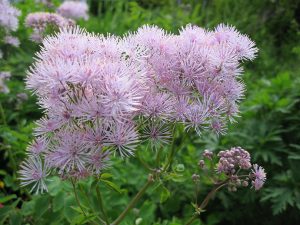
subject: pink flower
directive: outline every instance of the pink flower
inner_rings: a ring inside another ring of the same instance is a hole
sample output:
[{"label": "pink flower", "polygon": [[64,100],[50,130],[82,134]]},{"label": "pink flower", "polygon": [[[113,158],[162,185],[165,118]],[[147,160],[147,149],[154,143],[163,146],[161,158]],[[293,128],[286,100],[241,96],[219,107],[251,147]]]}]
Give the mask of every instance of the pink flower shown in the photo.
[{"label": "pink flower", "polygon": [[16,31],[18,27],[18,17],[20,16],[21,12],[17,9],[15,7],[11,6],[8,0],[1,0],[0,3],[0,13],[1,11],[0,18],[0,26],[4,27],[7,31]]},{"label": "pink flower", "polygon": [[1,73],[0,71],[0,93],[6,93],[6,94],[10,92],[8,91],[10,91],[5,82],[5,81],[9,80],[10,76],[11,78],[11,73],[6,71],[2,71]]},{"label": "pink flower", "polygon": [[45,31],[48,26],[52,26],[52,28],[57,28],[55,29],[67,27],[76,25],[75,24],[74,20],[67,19],[55,13],[41,12],[36,12],[34,13],[29,13],[25,19],[25,25],[33,29],[33,33],[31,35],[31,40],[35,42],[39,43],[42,41],[44,34]]},{"label": "pink flower", "polygon": [[88,157],[88,150],[85,145],[83,141],[84,135],[78,131],[64,130],[55,134],[55,138],[58,142],[55,144],[51,145],[50,150],[46,158],[50,165],[58,169],[60,174],[64,174],[68,175],[71,172],[80,172],[84,171],[87,165]]},{"label": "pink flower", "polygon": [[48,141],[45,139],[40,137],[32,141],[30,145],[27,148],[28,153],[30,154],[39,155],[41,153],[46,151],[48,147]]},{"label": "pink flower", "polygon": [[[241,80],[242,69],[240,69],[243,61],[254,58],[257,51],[252,41],[232,27],[221,25],[214,30],[205,30],[197,26],[187,25],[176,35],[167,32],[159,27],[146,25],[122,37],[92,34],[78,27],[69,27],[69,21],[57,14],[37,13],[27,17],[27,25],[34,29],[34,35],[42,32],[49,23],[60,28],[59,32],[43,39],[41,51],[36,54],[36,60],[29,70],[26,80],[27,87],[37,95],[40,107],[44,110],[45,116],[36,123],[35,133],[37,140],[46,140],[45,146],[34,143],[30,146],[32,155],[37,152],[45,162],[49,163],[49,167],[65,178],[72,177],[77,179],[101,173],[113,153],[125,157],[134,155],[140,141],[150,141],[152,147],[167,145],[172,135],[168,128],[180,123],[184,125],[186,131],[195,130],[199,135],[205,129],[221,134],[225,133],[227,121],[233,121],[238,114],[238,104],[243,97],[244,85]],[[233,148],[220,154],[221,159],[218,165],[218,171],[233,174],[237,168],[247,169],[251,168],[250,157],[247,152],[240,148]],[[83,15],[82,11],[75,16]]]},{"label": "pink flower", "polygon": [[169,144],[171,140],[171,134],[170,129],[167,125],[162,122],[152,122],[144,128],[142,138],[149,141],[152,148],[152,149],[156,150],[160,148],[158,147],[162,147]]},{"label": "pink flower", "polygon": [[9,44],[15,47],[19,47],[20,43],[19,39],[10,35],[8,35],[4,37],[4,43]]},{"label": "pink flower", "polygon": [[47,163],[43,163],[40,157],[38,156],[30,156],[21,164],[19,173],[20,175],[19,179],[21,180],[21,186],[25,186],[33,184],[31,191],[36,190],[36,194],[37,193],[45,191],[48,191],[45,181],[49,173],[49,168]]},{"label": "pink flower", "polygon": [[217,171],[220,173],[224,172],[224,173],[228,174],[228,175],[236,173],[236,169],[250,169],[251,167],[251,161],[250,163],[251,158],[249,153],[245,150],[240,147],[234,147],[229,150],[219,152],[218,155],[220,158],[217,167]]},{"label": "pink flower", "polygon": [[78,19],[82,19],[86,20],[89,18],[88,13],[88,6],[86,2],[74,1],[65,1],[58,7],[57,12],[58,13],[64,17],[77,20]]},{"label": "pink flower", "polygon": [[137,133],[133,124],[127,122],[112,124],[109,131],[108,130],[106,134],[107,138],[107,144],[108,146],[112,146],[114,150],[116,150],[122,157],[135,155],[134,154],[134,152],[139,142],[139,138]]},{"label": "pink flower", "polygon": [[252,186],[256,189],[254,190],[258,190],[261,189],[264,184],[266,180],[266,175],[265,171],[263,167],[259,166],[256,164],[254,164],[253,167],[252,171],[252,175],[254,180],[252,182]]}]

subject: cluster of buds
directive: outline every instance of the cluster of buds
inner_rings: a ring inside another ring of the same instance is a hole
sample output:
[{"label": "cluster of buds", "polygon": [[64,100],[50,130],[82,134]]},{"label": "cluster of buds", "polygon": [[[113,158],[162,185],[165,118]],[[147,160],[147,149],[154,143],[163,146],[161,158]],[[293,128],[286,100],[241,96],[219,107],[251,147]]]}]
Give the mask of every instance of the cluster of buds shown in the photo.
[{"label": "cluster of buds", "polygon": [[[240,147],[232,147],[230,150],[221,151],[215,156],[212,151],[206,150],[204,151],[203,156],[205,159],[211,161],[215,172],[214,176],[219,177],[217,176],[222,174],[226,176],[226,183],[229,191],[236,191],[239,186],[247,187],[250,181],[255,190],[261,189],[265,182],[266,178],[266,174],[263,168],[255,164],[251,164],[251,157],[248,151],[245,150]],[[202,170],[205,164],[205,160],[199,160],[199,166]],[[214,158],[218,158],[217,165],[212,162],[216,159]],[[249,172],[245,174],[245,171]]]},{"label": "cluster of buds", "polygon": [[31,35],[31,40],[38,43],[42,42],[43,38],[44,38],[46,29],[50,27],[53,29],[58,29],[73,26],[76,24],[73,20],[64,18],[58,14],[54,13],[42,12],[34,12],[36,13],[32,13],[28,14],[25,20],[25,25],[28,27],[33,29],[33,33]]},{"label": "cluster of buds", "polygon": [[[37,60],[29,70],[26,83],[28,88],[38,96],[39,104],[47,114],[38,121],[34,132],[36,139],[28,149],[29,160],[23,162],[22,177],[25,186],[30,180],[37,184],[37,191],[45,191],[44,181],[49,169],[65,178],[78,178],[91,175],[99,174],[106,165],[110,155],[125,157],[133,156],[141,141],[151,141],[153,146],[166,146],[172,136],[172,129],[177,123],[184,124],[186,132],[194,129],[199,135],[204,129],[223,134],[227,121],[232,121],[238,114],[238,105],[244,90],[240,77],[242,72],[241,65],[245,60],[252,60],[255,56],[257,49],[252,41],[232,27],[221,24],[213,30],[206,30],[196,26],[188,25],[180,30],[179,34],[172,34],[155,26],[143,26],[133,33],[129,33],[121,37],[91,34],[77,27],[62,29],[58,34],[44,38],[42,50],[37,54]],[[205,157],[213,158],[208,151]],[[41,176],[32,176],[37,173]],[[42,168],[44,172],[37,171]]]},{"label": "cluster of buds", "polygon": [[236,168],[246,170],[251,168],[251,161],[250,163],[251,158],[249,152],[248,152],[240,147],[234,147],[229,150],[221,151],[218,153],[218,157],[220,157],[217,167],[217,171],[220,173],[224,172],[225,174],[230,175],[235,174],[236,170]]}]

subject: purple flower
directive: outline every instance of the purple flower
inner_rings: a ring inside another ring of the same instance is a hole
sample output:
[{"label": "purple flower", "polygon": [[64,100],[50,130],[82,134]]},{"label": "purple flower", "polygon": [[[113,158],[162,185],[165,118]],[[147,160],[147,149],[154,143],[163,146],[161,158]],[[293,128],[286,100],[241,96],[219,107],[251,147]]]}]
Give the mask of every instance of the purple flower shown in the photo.
[{"label": "purple flower", "polygon": [[19,47],[20,43],[19,39],[10,35],[6,35],[4,38],[4,43],[9,44],[15,47]]},{"label": "purple flower", "polygon": [[0,3],[0,13],[1,11],[0,18],[0,26],[5,28],[7,32],[8,31],[16,31],[18,27],[18,17],[20,16],[21,12],[17,9],[15,7],[11,6],[8,0],[1,0]]},{"label": "purple flower", "polygon": [[36,139],[32,141],[30,145],[27,148],[28,153],[30,154],[39,155],[41,153],[46,151],[48,146],[48,141],[44,138],[39,137],[39,138]]},{"label": "purple flower", "polygon": [[236,169],[250,169],[251,167],[251,161],[250,163],[251,158],[249,153],[245,150],[240,147],[234,147],[229,150],[221,151],[218,154],[219,158],[220,157],[219,161],[217,165],[217,171],[220,173],[224,172],[225,173],[231,175],[229,174],[234,174],[236,171]]},{"label": "purple flower", "polygon": [[106,135],[108,142],[107,146],[112,146],[122,157],[134,155],[134,149],[135,151],[137,144],[138,146],[139,139],[138,134],[135,129],[134,125],[130,123],[122,122],[124,123],[115,123],[117,124],[111,126],[109,132],[108,130]]},{"label": "purple flower", "polygon": [[[36,54],[36,60],[29,70],[26,80],[27,87],[37,95],[39,106],[44,110],[45,116],[36,123],[35,133],[37,142],[45,140],[47,144],[31,143],[29,154],[38,153],[49,165],[50,169],[66,178],[73,177],[77,179],[101,173],[106,167],[110,155],[115,152],[122,157],[132,156],[140,142],[149,140],[152,146],[168,145],[172,135],[168,128],[182,123],[187,130],[194,130],[199,134],[205,129],[221,134],[225,133],[227,121],[233,121],[238,114],[238,104],[243,97],[244,86],[240,78],[242,73],[242,62],[247,59],[252,60],[257,52],[253,42],[246,36],[241,34],[233,27],[221,25],[214,30],[206,30],[196,26],[188,25],[180,30],[178,35],[169,33],[159,27],[146,25],[133,32],[120,37],[109,35],[100,35],[92,34],[78,27],[70,27],[70,21],[56,14],[44,13],[35,13],[27,17],[26,24],[33,29],[34,39],[43,39],[41,51]],[[249,153],[240,148],[233,148],[220,154],[218,171],[233,174],[237,168],[247,169],[251,167]],[[83,8],[63,10],[62,6],[58,11],[62,14],[66,13],[73,18],[84,17]],[[61,29],[54,35],[43,38],[43,33],[49,23]]]},{"label": "purple flower", "polygon": [[251,169],[252,174],[251,174],[254,180],[252,182],[252,186],[256,189],[254,190],[258,190],[261,189],[264,184],[266,180],[266,175],[265,171],[263,167],[259,166],[256,164],[254,164],[253,167],[252,171]]},{"label": "purple flower", "polygon": [[55,28],[62,28],[72,26],[76,25],[75,24],[74,20],[67,19],[55,13],[41,12],[36,12],[34,13],[29,13],[25,19],[25,25],[33,29],[33,33],[31,35],[31,40],[35,42],[39,43],[42,41],[44,34],[43,34],[47,27],[48,26],[50,25]]},{"label": "purple flower", "polygon": [[33,186],[30,191],[36,190],[36,194],[37,193],[45,191],[48,191],[45,181],[49,173],[49,168],[47,163],[43,163],[40,157],[38,156],[30,156],[21,164],[19,173],[20,175],[19,179],[21,180],[21,186],[25,186],[33,184]]},{"label": "purple flower", "polygon": [[6,94],[10,92],[8,91],[10,91],[5,82],[5,81],[9,80],[10,76],[11,78],[11,73],[7,71],[3,71],[1,72],[0,73],[0,93],[6,93]]},{"label": "purple flower", "polygon": [[86,20],[89,18],[88,13],[88,6],[86,2],[74,1],[65,1],[58,7],[57,12],[59,14],[63,16],[64,17],[77,20],[78,19],[82,19]]},{"label": "purple flower", "polygon": [[143,135],[142,138],[149,141],[152,148],[153,149],[157,150],[159,147],[168,145],[170,143],[171,139],[171,134],[170,130],[168,126],[162,122],[149,122],[151,123],[147,124],[143,131]]}]

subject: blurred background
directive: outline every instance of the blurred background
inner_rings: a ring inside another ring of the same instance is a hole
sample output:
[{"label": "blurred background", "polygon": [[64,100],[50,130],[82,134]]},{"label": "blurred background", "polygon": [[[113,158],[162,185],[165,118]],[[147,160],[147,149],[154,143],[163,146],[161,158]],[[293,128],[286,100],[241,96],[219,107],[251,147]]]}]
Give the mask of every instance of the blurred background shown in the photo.
[{"label": "blurred background", "polygon": [[[87,0],[90,8],[90,20],[77,22],[83,27],[95,33],[111,33],[121,35],[129,30],[133,31],[143,24],[154,24],[176,33],[180,27],[190,23],[206,28],[212,28],[220,23],[235,25],[239,31],[250,36],[256,43],[259,50],[258,56],[253,62],[246,64],[243,79],[247,88],[246,95],[241,105],[241,116],[236,123],[231,124],[226,135],[219,137],[206,132],[200,137],[196,135],[184,138],[184,149],[177,153],[176,160],[173,164],[174,169],[189,179],[196,168],[202,152],[206,149],[217,151],[234,146],[241,146],[250,152],[257,163],[264,166],[267,173],[267,181],[264,189],[258,192],[242,189],[235,193],[224,190],[217,194],[201,217],[203,225],[243,224],[248,225],[279,225],[300,224],[300,42],[300,1],[293,0],[111,0]],[[30,0],[22,1],[14,1],[16,7],[22,11],[18,30],[15,34],[21,41],[19,49],[0,45],[4,55],[0,62],[0,71],[11,71],[11,79],[7,83],[11,93],[6,94],[0,93],[0,222],[5,224],[75,224],[76,211],[69,208],[75,202],[70,193],[66,192],[68,185],[55,178],[49,189],[49,194],[33,196],[23,189],[20,189],[16,171],[25,154],[26,147],[32,138],[33,122],[43,114],[36,104],[35,97],[24,89],[24,81],[26,72],[33,60],[34,53],[41,47],[29,40],[30,31],[24,27],[24,19],[28,13],[38,11],[50,11],[43,4]],[[176,182],[166,183],[164,187],[149,191],[145,197],[130,214],[123,224],[155,225],[181,225],[192,214],[193,209],[190,203],[194,196],[194,185],[179,178]],[[104,197],[109,215],[117,216],[131,197],[142,185],[146,178],[140,162],[132,158],[125,161],[115,159],[111,169],[113,185],[108,184],[113,190],[109,192],[104,190]],[[154,152],[142,152],[145,161]],[[200,193],[206,194],[208,189],[200,186]]]}]

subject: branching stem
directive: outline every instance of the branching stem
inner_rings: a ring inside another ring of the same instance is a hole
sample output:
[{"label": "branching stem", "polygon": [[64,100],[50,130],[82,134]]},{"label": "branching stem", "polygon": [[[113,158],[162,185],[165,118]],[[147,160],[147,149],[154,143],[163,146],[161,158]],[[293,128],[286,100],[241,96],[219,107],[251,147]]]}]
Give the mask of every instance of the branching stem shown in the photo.
[{"label": "branching stem", "polygon": [[116,225],[120,224],[120,223],[125,217],[134,206],[144,194],[146,191],[151,185],[154,181],[153,176],[154,175],[150,174],[146,183],[135,196],[128,205],[125,209],[119,216],[111,225]]},{"label": "branching stem", "polygon": [[207,195],[200,205],[200,206],[195,213],[187,222],[186,225],[191,225],[195,220],[199,218],[201,212],[207,205],[214,194],[220,189],[224,186],[227,185],[228,180],[227,180],[223,182],[214,187]]}]

